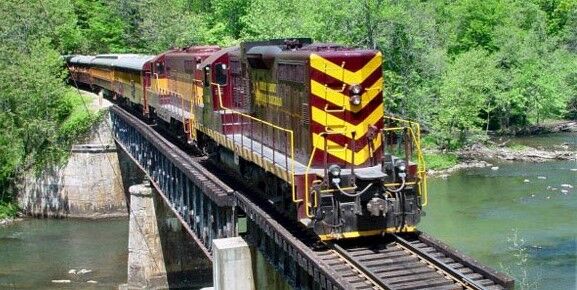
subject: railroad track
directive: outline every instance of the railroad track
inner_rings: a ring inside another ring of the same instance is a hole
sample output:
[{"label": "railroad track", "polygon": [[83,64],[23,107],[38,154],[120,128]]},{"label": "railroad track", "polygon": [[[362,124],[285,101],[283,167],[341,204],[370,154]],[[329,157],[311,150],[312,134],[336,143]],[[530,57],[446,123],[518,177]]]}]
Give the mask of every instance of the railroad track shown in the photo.
[{"label": "railroad track", "polygon": [[440,290],[496,290],[513,289],[513,279],[479,264],[469,257],[462,254],[439,241],[423,233],[418,233],[404,236],[396,235],[352,241],[346,241],[328,244],[323,247],[318,247],[320,242],[312,232],[296,222],[277,212],[270,204],[261,202],[254,196],[246,194],[250,189],[243,186],[237,176],[220,168],[214,163],[205,158],[199,158],[200,163],[209,171],[216,175],[240,193],[250,197],[255,203],[268,213],[293,235],[307,246],[314,250],[319,259],[336,272],[355,289],[415,290],[419,289]]},{"label": "railroad track", "polygon": [[475,290],[492,290],[513,289],[513,279],[480,265],[475,261],[461,254],[442,243],[423,233],[402,237],[398,235],[390,235],[384,238],[365,241],[338,243],[331,244],[328,250],[317,253],[320,259],[327,263],[357,289],[417,290],[415,289],[446,290],[470,289]]},{"label": "railroad track", "polygon": [[[254,191],[241,183],[237,176],[215,164],[206,157],[195,156],[181,151],[173,151],[173,158],[179,159],[199,172],[211,172],[207,177],[198,176],[205,180],[204,185],[223,196],[228,196],[234,192],[246,197],[267,213],[299,241],[300,245],[317,257],[319,263],[329,268],[353,289],[415,290],[419,289],[440,290],[473,289],[497,290],[514,288],[514,280],[507,276],[484,266],[424,233],[403,236],[397,235],[389,235],[382,237],[340,241],[335,243],[319,246],[320,242],[314,234],[299,223],[279,213],[268,203],[249,193]],[[175,141],[157,137],[156,139],[160,146],[172,147]],[[151,125],[150,129],[159,129]],[[120,111],[117,114],[127,114]]]}]

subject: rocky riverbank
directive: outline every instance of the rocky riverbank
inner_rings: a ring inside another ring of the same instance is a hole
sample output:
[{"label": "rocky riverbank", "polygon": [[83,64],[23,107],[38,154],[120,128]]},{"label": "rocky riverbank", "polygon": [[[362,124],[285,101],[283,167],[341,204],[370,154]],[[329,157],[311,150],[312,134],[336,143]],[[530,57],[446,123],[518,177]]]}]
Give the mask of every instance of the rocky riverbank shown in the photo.
[{"label": "rocky riverbank", "polygon": [[428,176],[445,178],[456,171],[467,168],[471,168],[494,167],[492,163],[497,162],[512,162],[516,161],[529,162],[543,162],[555,160],[577,160],[577,152],[571,150],[564,144],[551,146],[549,150],[538,149],[526,146],[518,147],[511,147],[492,145],[475,144],[455,152],[459,160],[458,164],[447,169],[437,170],[428,170]]},{"label": "rocky riverbank", "polygon": [[577,132],[577,121],[557,121],[559,122],[554,122],[535,125],[530,126],[522,128],[514,132],[517,135],[535,135],[552,133],[573,132]]},{"label": "rocky riverbank", "polygon": [[482,160],[462,160],[456,165],[446,169],[434,170],[436,169],[431,169],[427,171],[427,175],[431,177],[447,178],[450,175],[459,170],[469,168],[482,168],[492,166],[492,164],[486,161]]},{"label": "rocky riverbank", "polygon": [[545,150],[524,146],[520,148],[515,148],[492,146],[491,147],[479,144],[475,144],[467,148],[461,150],[457,153],[460,159],[465,160],[486,160],[509,161],[541,162],[543,162],[550,160],[575,160],[577,153],[573,151],[566,149],[562,145],[558,146],[550,146],[551,150]]},{"label": "rocky riverbank", "polygon": [[14,223],[22,220],[22,218],[3,218],[5,219],[0,219],[0,227],[8,226]]}]

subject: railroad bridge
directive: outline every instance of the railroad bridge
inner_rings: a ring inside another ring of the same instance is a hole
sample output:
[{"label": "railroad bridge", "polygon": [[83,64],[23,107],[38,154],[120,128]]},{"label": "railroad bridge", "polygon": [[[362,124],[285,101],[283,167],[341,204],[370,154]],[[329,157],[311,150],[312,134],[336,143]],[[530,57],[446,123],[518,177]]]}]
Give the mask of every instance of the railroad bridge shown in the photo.
[{"label": "railroad bridge", "polygon": [[[112,132],[118,148],[131,159],[148,181],[149,185],[131,188],[131,228],[135,219],[154,204],[141,201],[149,194],[153,195],[176,217],[176,221],[199,247],[208,260],[212,261],[214,253],[213,245],[220,239],[242,237],[254,249],[258,250],[291,287],[298,289],[490,289],[514,289],[514,281],[509,277],[495,271],[456,251],[425,233],[420,233],[410,236],[391,235],[375,239],[319,245],[314,237],[298,225],[275,213],[268,204],[259,202],[253,198],[249,190],[238,185],[233,177],[213,166],[205,158],[192,157],[162,136],[157,130],[117,106],[113,106],[110,110]],[[131,252],[129,256],[129,281],[130,271],[143,272],[147,262]],[[158,232],[149,231],[138,236],[129,238],[129,246],[139,247]],[[133,273],[150,280],[152,276],[141,273]],[[177,282],[165,286],[180,287]],[[236,289],[220,285],[219,289]]]}]

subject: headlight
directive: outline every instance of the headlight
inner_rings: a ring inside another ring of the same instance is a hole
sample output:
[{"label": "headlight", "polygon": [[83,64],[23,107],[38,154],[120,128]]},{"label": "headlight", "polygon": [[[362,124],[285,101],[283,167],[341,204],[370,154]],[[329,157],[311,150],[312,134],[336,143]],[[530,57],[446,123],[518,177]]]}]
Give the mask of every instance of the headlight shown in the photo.
[{"label": "headlight", "polygon": [[354,84],[356,85],[352,85],[349,90],[350,96],[350,101],[353,105],[357,106],[361,104],[362,87],[360,85]]},{"label": "headlight", "polygon": [[395,165],[397,166],[397,170],[400,172],[405,172],[406,170],[406,163],[404,162],[399,162]]},{"label": "headlight", "polygon": [[356,106],[361,104],[361,99],[360,95],[354,95],[350,97],[350,101],[353,105],[357,105]]},{"label": "headlight", "polygon": [[362,87],[359,85],[355,84],[350,87],[350,94],[353,95],[360,95],[362,92]]},{"label": "headlight", "polygon": [[334,164],[330,166],[328,170],[331,176],[334,177],[340,177],[341,172],[341,168],[338,165]]}]

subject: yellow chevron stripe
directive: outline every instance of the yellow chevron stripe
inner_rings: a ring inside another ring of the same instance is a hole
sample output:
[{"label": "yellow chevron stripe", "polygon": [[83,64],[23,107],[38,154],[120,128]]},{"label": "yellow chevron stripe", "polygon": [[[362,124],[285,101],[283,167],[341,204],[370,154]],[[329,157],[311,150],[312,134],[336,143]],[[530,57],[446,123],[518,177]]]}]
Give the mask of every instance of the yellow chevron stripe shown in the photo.
[{"label": "yellow chevron stripe", "polygon": [[[343,148],[333,152],[329,151],[328,154],[338,158],[352,164],[352,157],[353,151],[350,149],[343,150],[345,148],[336,143],[330,140],[327,140],[327,147],[339,147]],[[371,157],[368,143],[364,148],[354,153],[355,157],[354,164],[356,165],[360,165],[364,163]],[[325,138],[320,136],[319,134],[313,133],[313,143],[317,149],[324,150],[325,142]],[[376,149],[380,147],[382,143],[381,138],[376,138],[372,141],[373,145],[373,148]]]},{"label": "yellow chevron stripe", "polygon": [[359,84],[381,65],[382,61],[382,54],[378,51],[375,56],[362,68],[355,72],[345,69],[338,65],[316,54],[311,54],[310,59],[311,67],[329,75],[334,78],[350,85],[353,84]]},{"label": "yellow chevron stripe", "polygon": [[383,104],[378,105],[374,111],[360,123],[358,125],[354,125],[343,120],[316,107],[312,107],[312,120],[326,127],[338,125],[342,125],[346,126],[346,131],[343,135],[349,138],[353,138],[351,132],[355,131],[355,140],[362,138],[367,132],[369,126],[374,124],[378,121],[382,119],[384,114],[384,109]]},{"label": "yellow chevron stripe", "polygon": [[349,96],[344,94],[341,92],[325,86],[317,81],[311,79],[311,93],[337,106],[344,107],[347,111],[357,112],[361,110],[373,100],[382,90],[383,78],[378,79],[372,86],[365,91],[361,97],[361,105],[357,106],[352,106],[349,100]]}]

